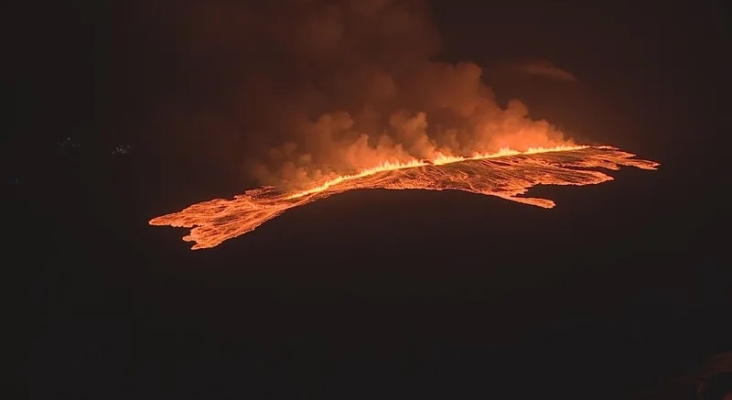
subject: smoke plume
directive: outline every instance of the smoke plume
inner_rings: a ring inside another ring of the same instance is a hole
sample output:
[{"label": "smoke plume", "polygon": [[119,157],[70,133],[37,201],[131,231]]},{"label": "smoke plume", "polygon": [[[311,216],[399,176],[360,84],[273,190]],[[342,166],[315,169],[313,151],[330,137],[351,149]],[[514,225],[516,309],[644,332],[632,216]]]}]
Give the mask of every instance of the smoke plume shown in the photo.
[{"label": "smoke plume", "polygon": [[[284,0],[249,4],[222,0],[178,2],[184,5],[161,11],[167,25],[173,27],[176,51],[186,57],[187,76],[205,76],[185,82],[194,96],[185,107],[178,104],[167,107],[171,120],[200,129],[201,142],[214,137],[220,151],[227,151],[264,184],[297,186],[340,173],[349,173],[386,162],[428,159],[437,154],[463,156],[494,151],[507,147],[522,151],[530,147],[567,144],[561,133],[547,122],[530,120],[526,107],[515,99],[502,107],[496,102],[492,92],[481,80],[481,67],[469,62],[452,64],[434,61],[442,46],[424,0]],[[198,113],[194,120],[184,110],[194,104],[205,104],[206,112]]]}]

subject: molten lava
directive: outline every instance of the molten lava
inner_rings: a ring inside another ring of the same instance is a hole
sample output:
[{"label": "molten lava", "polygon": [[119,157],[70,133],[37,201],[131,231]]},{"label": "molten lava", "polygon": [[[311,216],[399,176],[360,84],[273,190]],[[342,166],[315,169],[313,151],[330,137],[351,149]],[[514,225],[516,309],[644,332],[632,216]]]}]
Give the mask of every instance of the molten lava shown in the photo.
[{"label": "molten lava", "polygon": [[216,199],[195,204],[179,212],[158,217],[148,221],[152,225],[168,225],[176,227],[194,228],[182,240],[196,243],[191,249],[198,249],[214,247],[225,241],[250,232],[262,224],[280,215],[287,210],[296,207],[343,192],[362,189],[396,189],[457,190],[500,197],[505,199],[546,208],[553,208],[556,203],[547,199],[527,197],[518,197],[537,185],[575,185],[580,186],[600,183],[614,179],[604,173],[593,169],[600,168],[618,170],[620,166],[631,166],[648,170],[655,170],[659,164],[651,161],[636,159],[634,155],[609,146],[562,146],[553,148],[534,148],[524,152],[506,150],[493,154],[478,154],[470,158],[439,156],[432,160],[416,160],[406,163],[387,163],[352,175],[340,176],[321,183],[307,190],[288,192],[272,187],[250,190],[232,200]]}]

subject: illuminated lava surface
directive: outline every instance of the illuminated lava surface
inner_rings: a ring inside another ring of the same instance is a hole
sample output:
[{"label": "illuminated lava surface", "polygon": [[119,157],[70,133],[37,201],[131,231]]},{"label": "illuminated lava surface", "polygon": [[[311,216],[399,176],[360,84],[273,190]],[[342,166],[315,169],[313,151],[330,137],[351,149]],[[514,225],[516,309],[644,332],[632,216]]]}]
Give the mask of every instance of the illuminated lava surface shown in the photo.
[{"label": "illuminated lava surface", "polygon": [[342,176],[314,185],[309,189],[289,192],[275,187],[268,187],[250,190],[229,200],[215,199],[194,204],[179,212],[164,215],[148,221],[152,225],[166,225],[193,229],[182,240],[196,243],[191,249],[198,249],[215,247],[225,241],[247,233],[288,210],[346,191],[366,189],[394,189],[457,190],[500,197],[505,199],[546,208],[553,208],[555,203],[549,199],[522,197],[530,188],[539,185],[572,185],[581,186],[602,183],[614,178],[596,169],[618,170],[622,166],[630,166],[653,171],[660,164],[650,161],[638,159],[634,155],[609,146],[563,146],[554,148],[539,148],[521,152],[505,150],[495,154],[481,154],[470,158],[452,157],[440,157],[427,161],[416,160],[405,164],[386,164],[351,175]]}]

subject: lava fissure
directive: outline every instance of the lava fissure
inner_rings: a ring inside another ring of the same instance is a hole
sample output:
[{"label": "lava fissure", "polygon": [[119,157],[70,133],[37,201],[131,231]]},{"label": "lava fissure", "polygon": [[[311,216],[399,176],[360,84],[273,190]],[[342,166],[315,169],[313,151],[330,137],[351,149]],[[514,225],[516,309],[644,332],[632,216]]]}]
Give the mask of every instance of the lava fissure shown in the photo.
[{"label": "lava fissure", "polygon": [[193,229],[182,240],[196,242],[192,249],[200,249],[214,247],[225,241],[247,233],[288,210],[346,191],[365,189],[386,189],[457,190],[492,196],[545,208],[553,208],[556,204],[549,199],[522,197],[530,188],[539,185],[570,185],[581,186],[601,183],[614,179],[597,169],[617,170],[622,166],[629,166],[653,171],[660,165],[656,162],[638,159],[634,155],[609,146],[561,146],[553,148],[533,148],[523,152],[503,150],[495,154],[479,154],[469,158],[440,156],[432,160],[415,160],[405,163],[387,163],[350,175],[338,176],[309,189],[290,192],[271,186],[251,190],[236,196],[232,200],[216,199],[195,204],[179,212],[164,215],[148,221],[152,225],[165,225]]}]

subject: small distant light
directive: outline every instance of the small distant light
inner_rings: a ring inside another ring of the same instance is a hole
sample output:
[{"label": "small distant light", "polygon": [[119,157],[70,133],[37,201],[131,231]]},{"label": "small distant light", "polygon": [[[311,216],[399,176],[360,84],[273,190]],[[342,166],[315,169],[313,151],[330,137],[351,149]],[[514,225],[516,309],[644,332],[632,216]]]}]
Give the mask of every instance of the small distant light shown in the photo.
[{"label": "small distant light", "polygon": [[64,139],[57,143],[57,147],[58,146],[60,151],[66,155],[69,155],[69,151],[73,149],[78,149],[81,147],[79,143],[75,142],[72,138],[68,137]]},{"label": "small distant light", "polygon": [[113,155],[123,155],[128,154],[132,146],[128,145],[117,145],[112,152]]}]

